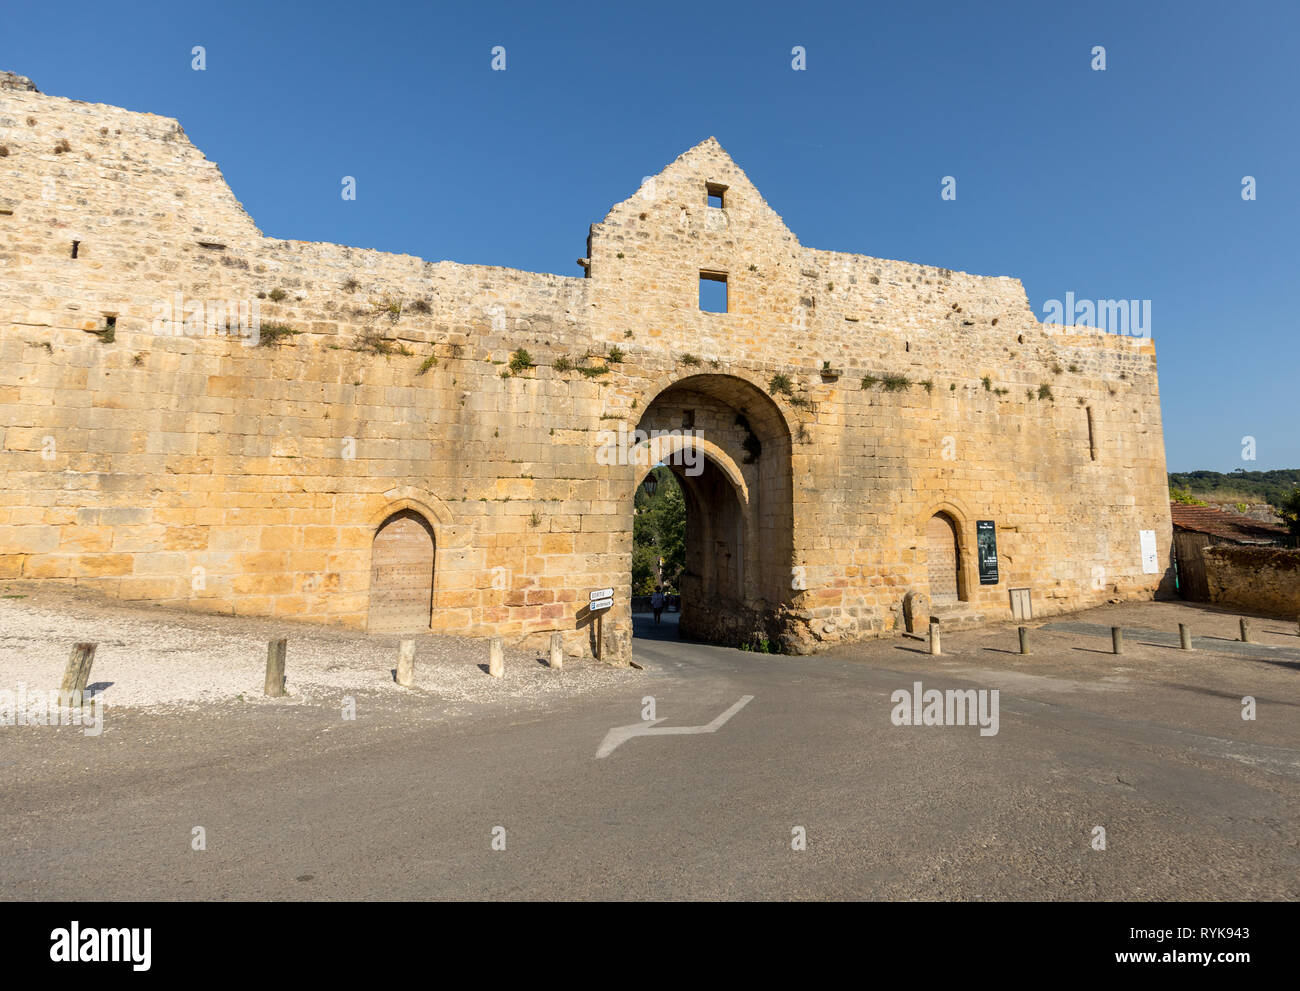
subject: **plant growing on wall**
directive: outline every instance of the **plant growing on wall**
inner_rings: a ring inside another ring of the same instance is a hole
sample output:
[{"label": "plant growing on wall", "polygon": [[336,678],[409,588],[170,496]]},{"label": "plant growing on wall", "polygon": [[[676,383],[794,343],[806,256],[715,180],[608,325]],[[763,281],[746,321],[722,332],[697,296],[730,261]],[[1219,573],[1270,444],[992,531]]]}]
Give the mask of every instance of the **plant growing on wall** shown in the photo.
[{"label": "plant growing on wall", "polygon": [[258,330],[258,346],[279,345],[293,336],[296,336],[303,332],[294,329],[284,323],[272,322],[263,322]]}]

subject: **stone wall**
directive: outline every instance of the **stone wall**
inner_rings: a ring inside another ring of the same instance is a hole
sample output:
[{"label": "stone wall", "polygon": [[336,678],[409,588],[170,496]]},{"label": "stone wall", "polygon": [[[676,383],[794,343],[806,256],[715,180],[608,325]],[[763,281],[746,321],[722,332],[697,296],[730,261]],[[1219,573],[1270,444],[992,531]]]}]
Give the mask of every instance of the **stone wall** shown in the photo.
[{"label": "stone wall", "polygon": [[[1162,573],[1169,559],[1170,527],[1155,356],[1152,342],[1039,324],[1018,281],[803,247],[713,138],[689,150],[589,229],[586,278],[555,276],[263,237],[220,175],[172,119],[0,86],[0,570],[0,578],[74,583],[117,597],[229,613],[367,626],[373,540],[381,523],[402,510],[418,512],[434,531],[433,630],[538,642],[560,629],[571,652],[592,649],[586,592],[605,585],[619,590],[606,627],[613,657],[628,649],[632,494],[648,467],[602,456],[612,431],[677,427],[696,415],[711,476],[698,482],[692,528],[702,588],[735,587],[738,600],[708,600],[799,649],[898,629],[905,592],[926,590],[925,525],[936,511],[954,518],[962,551],[963,613],[977,619],[1009,617],[1008,588],[1031,587],[1036,616],[1154,592],[1164,575],[1142,572],[1138,531],[1155,530]],[[977,519],[997,521],[1001,582],[981,587],[974,568]],[[700,272],[726,273],[728,313],[699,311]],[[225,329],[241,306],[260,313],[258,344]],[[724,187],[722,208],[708,206],[707,186]]]},{"label": "stone wall", "polygon": [[1294,620],[1300,617],[1300,550],[1240,546],[1222,544],[1206,547],[1201,551],[1211,603],[1237,607],[1252,612],[1282,617]]}]

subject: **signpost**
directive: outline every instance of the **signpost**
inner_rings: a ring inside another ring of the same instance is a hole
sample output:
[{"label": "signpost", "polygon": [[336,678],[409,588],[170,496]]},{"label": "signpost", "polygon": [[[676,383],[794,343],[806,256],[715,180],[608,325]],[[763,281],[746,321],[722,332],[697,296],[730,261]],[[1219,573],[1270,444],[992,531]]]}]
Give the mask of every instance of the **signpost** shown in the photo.
[{"label": "signpost", "polygon": [[999,580],[995,522],[990,520],[978,520],[976,524],[977,552],[978,560],[979,580],[981,585],[997,585]]},{"label": "signpost", "polygon": [[589,611],[596,615],[596,657],[598,661],[602,660],[603,640],[603,612],[613,606],[613,588],[604,588],[592,591],[589,596]]}]

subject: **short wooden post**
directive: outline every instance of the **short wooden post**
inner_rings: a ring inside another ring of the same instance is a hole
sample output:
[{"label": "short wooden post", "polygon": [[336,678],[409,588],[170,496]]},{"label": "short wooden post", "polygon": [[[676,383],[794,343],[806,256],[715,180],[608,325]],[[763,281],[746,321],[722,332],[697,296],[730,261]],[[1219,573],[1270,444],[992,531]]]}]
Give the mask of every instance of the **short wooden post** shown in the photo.
[{"label": "short wooden post", "polygon": [[79,642],[74,644],[65,671],[60,689],[62,697],[67,700],[67,705],[79,705],[84,696],[97,645],[90,642]]},{"label": "short wooden post", "polygon": [[404,687],[413,687],[414,681],[416,644],[414,639],[404,639],[400,642],[399,653],[396,671],[396,683]]},{"label": "short wooden post", "polygon": [[562,670],[563,664],[563,651],[562,634],[556,632],[551,634],[549,649],[549,667],[555,670]]},{"label": "short wooden post", "polygon": [[1192,650],[1190,629],[1187,624],[1179,623],[1180,646],[1182,650]]},{"label": "short wooden post", "polygon": [[1022,656],[1030,654],[1028,642],[1028,628],[1024,626],[1018,627],[1019,645],[1019,652]]},{"label": "short wooden post", "polygon": [[279,639],[268,642],[266,672],[264,686],[264,695],[272,697],[281,697],[285,695],[285,673],[287,646],[287,639]]},{"label": "short wooden post", "polygon": [[502,637],[492,637],[490,641],[489,673],[492,677],[499,678],[504,677],[504,653]]},{"label": "short wooden post", "polygon": [[931,617],[929,628],[929,653],[932,655],[941,655],[941,645],[940,624],[937,618]]},{"label": "short wooden post", "polygon": [[1250,622],[1247,618],[1243,617],[1239,619],[1240,631],[1240,638],[1242,643],[1252,643],[1251,635],[1252,633]]},{"label": "short wooden post", "polygon": [[1123,631],[1121,627],[1111,627],[1112,637],[1112,641],[1113,653],[1117,655],[1123,654]]}]

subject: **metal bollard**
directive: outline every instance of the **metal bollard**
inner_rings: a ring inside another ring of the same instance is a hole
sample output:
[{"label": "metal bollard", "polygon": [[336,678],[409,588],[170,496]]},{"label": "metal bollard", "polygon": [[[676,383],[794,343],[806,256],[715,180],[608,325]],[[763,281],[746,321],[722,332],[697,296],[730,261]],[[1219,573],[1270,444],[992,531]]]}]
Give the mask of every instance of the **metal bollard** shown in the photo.
[{"label": "metal bollard", "polygon": [[1123,631],[1121,627],[1111,627],[1113,653],[1117,655],[1123,654]]},{"label": "metal bollard", "polygon": [[1192,650],[1191,637],[1190,630],[1187,624],[1179,623],[1180,646],[1182,650]]},{"label": "metal bollard", "polygon": [[1019,645],[1019,653],[1022,655],[1029,655],[1028,632],[1028,628],[1024,626],[1018,627]]}]

